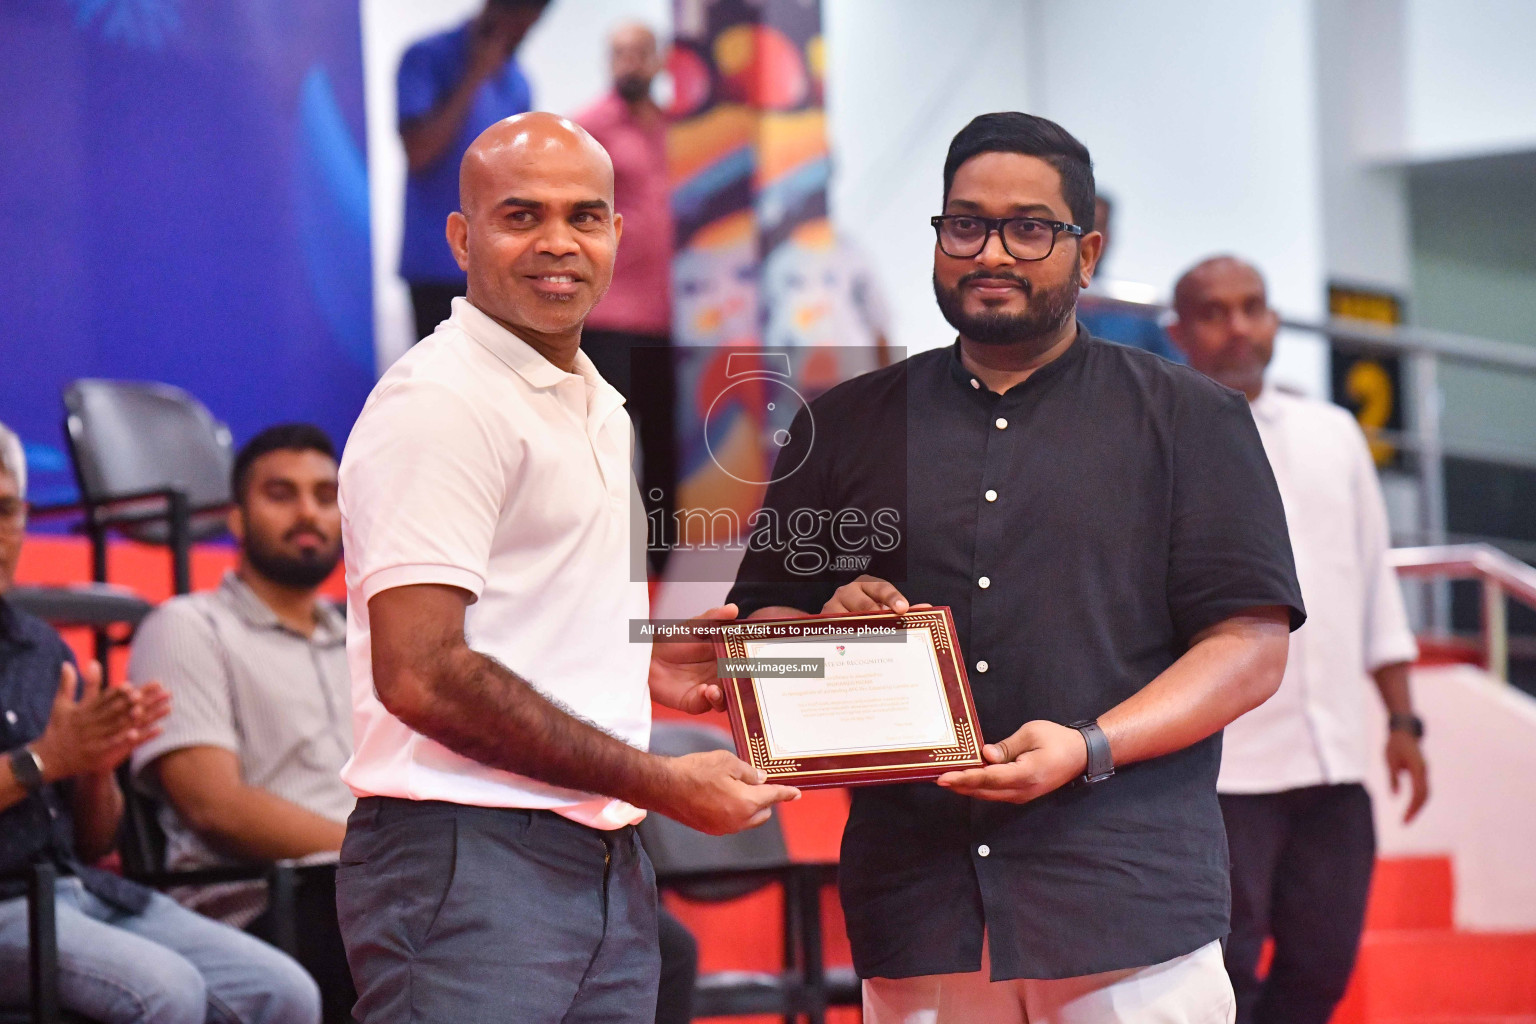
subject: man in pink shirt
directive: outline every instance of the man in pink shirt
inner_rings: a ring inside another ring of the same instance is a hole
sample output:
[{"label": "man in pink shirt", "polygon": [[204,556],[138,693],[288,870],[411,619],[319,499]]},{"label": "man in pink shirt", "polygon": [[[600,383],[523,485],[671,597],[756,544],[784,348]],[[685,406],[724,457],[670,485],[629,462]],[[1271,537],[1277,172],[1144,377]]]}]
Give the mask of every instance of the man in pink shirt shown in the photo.
[{"label": "man in pink shirt", "polygon": [[[614,166],[616,210],[624,216],[625,234],[617,255],[611,288],[587,318],[581,345],[602,376],[625,397],[627,410],[636,421],[642,458],[641,489],[647,514],[662,513],[661,521],[671,530],[677,480],[675,419],[676,387],[670,350],[670,271],[674,242],[666,152],[667,118],[650,96],[652,82],[662,63],[655,34],[645,25],[631,22],[619,25],[609,37],[613,91],[574,119],[608,150]],[[652,570],[660,576],[673,538],[664,535],[664,545],[650,553]]]}]

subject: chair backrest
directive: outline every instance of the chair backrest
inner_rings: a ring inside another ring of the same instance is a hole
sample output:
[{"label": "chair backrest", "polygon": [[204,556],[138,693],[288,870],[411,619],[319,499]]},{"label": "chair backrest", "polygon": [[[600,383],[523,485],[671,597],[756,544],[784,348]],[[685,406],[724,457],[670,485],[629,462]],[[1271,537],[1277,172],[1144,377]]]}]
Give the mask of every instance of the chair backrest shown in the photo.
[{"label": "chair backrest", "polygon": [[[776,813],[764,825],[728,836],[710,836],[653,812],[639,825],[642,841],[660,879],[683,872],[780,868],[790,863],[781,825]],[[730,735],[717,728],[694,723],[657,722],[653,728],[650,749],[659,755],[676,756],[722,749],[735,751]],[[672,887],[684,897],[702,901],[718,901],[732,899],[772,883],[770,878],[749,878],[679,884]]]},{"label": "chair backrest", "polygon": [[134,780],[129,762],[125,761],[116,771],[117,779],[124,801],[124,812],[119,826],[118,845],[124,874],[131,878],[160,873],[166,870],[167,839],[158,819],[159,803],[140,789]]},{"label": "chair backrest", "polygon": [[68,586],[13,586],[5,597],[11,605],[43,620],[58,629],[82,626],[100,628],[124,624],[132,631],[153,609],[153,605],[132,590],[109,584],[76,584]]},{"label": "chair backrest", "polygon": [[[171,488],[185,492],[193,508],[218,505],[230,501],[229,476],[233,461],[231,433],[201,403],[181,389],[160,383],[81,379],[65,387],[66,434],[83,499],[99,501],[131,493]],[[143,540],[163,543],[169,531],[164,524],[155,523],[125,531]],[[206,536],[211,530],[205,522],[194,533]]]}]

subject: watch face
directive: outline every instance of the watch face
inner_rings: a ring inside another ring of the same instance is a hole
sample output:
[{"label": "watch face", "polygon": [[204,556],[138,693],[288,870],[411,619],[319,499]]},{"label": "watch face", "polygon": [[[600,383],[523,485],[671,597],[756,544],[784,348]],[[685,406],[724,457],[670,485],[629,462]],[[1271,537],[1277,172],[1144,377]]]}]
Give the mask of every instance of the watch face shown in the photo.
[{"label": "watch face", "polygon": [[11,752],[9,756],[13,773],[19,783],[30,793],[43,786],[43,780],[40,763],[35,754],[28,747],[21,747]]}]

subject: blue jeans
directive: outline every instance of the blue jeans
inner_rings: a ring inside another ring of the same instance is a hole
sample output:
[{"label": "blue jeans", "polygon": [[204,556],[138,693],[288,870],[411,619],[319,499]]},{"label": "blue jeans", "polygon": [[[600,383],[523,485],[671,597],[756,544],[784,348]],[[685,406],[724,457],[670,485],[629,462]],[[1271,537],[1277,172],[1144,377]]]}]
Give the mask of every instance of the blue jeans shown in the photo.
[{"label": "blue jeans", "polygon": [[[182,907],[157,892],[143,914],[130,915],[86,892],[76,878],[63,878],[56,889],[61,1005],[105,1024],[316,1024],[320,1019],[320,996],[316,984],[294,960],[262,941]],[[28,998],[28,948],[26,902],[23,897],[0,901],[0,1005],[23,1006]]]}]

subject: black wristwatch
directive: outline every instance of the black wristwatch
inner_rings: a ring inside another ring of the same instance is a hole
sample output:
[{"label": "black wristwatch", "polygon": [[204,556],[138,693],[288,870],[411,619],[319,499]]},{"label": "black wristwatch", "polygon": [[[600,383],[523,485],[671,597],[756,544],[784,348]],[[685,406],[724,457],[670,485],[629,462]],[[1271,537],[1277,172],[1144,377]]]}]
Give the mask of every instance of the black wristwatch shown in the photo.
[{"label": "black wristwatch", "polygon": [[1082,734],[1087,746],[1087,760],[1084,775],[1080,778],[1081,783],[1090,784],[1100,782],[1114,775],[1115,769],[1110,744],[1096,720],[1077,721],[1067,726],[1077,730]]},{"label": "black wristwatch", "polygon": [[1412,713],[1392,713],[1389,717],[1389,730],[1406,732],[1416,739],[1422,739],[1424,735],[1424,724],[1420,717]]},{"label": "black wristwatch", "polygon": [[40,758],[30,747],[22,746],[7,753],[14,777],[29,794],[36,792],[44,786],[43,767]]}]

